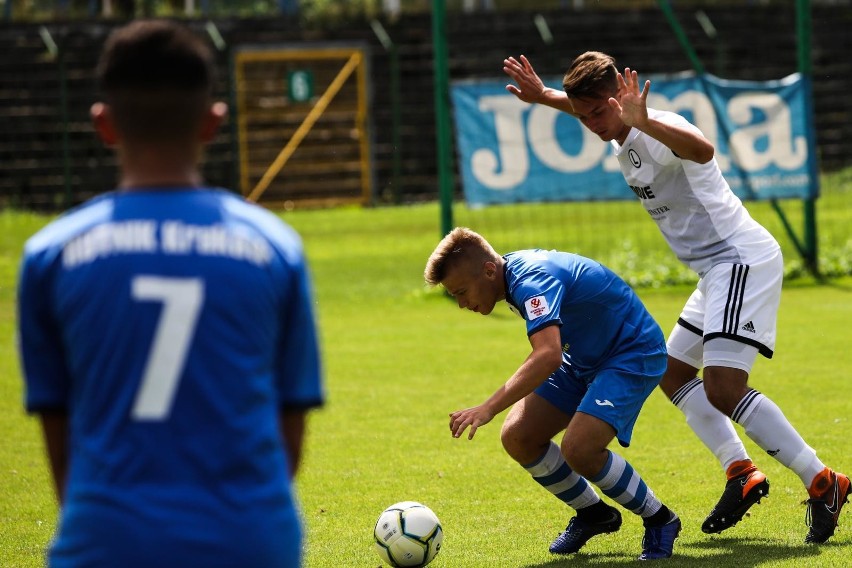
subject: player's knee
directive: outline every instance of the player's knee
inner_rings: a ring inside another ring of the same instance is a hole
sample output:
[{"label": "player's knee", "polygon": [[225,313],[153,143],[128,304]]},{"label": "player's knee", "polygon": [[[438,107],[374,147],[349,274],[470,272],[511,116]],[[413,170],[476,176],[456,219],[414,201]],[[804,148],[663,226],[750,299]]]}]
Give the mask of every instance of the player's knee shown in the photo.
[{"label": "player's knee", "polygon": [[669,356],[667,369],[659,385],[661,389],[670,400],[674,394],[688,382],[694,379],[697,373],[697,369],[687,364],[670,357]]},{"label": "player's knee", "polygon": [[571,469],[583,476],[587,476],[594,475],[598,471],[591,471],[590,465],[592,462],[593,455],[600,452],[600,448],[593,449],[583,444],[563,444],[561,449],[566,461]]},{"label": "player's knee", "polygon": [[573,470],[577,471],[578,467],[581,467],[583,463],[583,452],[574,446],[563,444],[561,450],[566,461]]},{"label": "player's knee", "polygon": [[532,443],[531,438],[524,428],[516,421],[507,420],[504,424],[501,433],[501,442],[508,455],[517,461],[521,462],[525,462],[530,452],[529,447]]},{"label": "player's knee", "polygon": [[711,405],[728,416],[732,414],[735,407],[748,391],[747,381],[749,375],[745,370],[728,367],[713,366],[704,368],[703,378],[706,396]]},{"label": "player's knee", "polygon": [[728,405],[726,394],[723,390],[709,387],[707,382],[705,380],[705,390],[707,397],[709,403],[715,408],[726,415],[730,416],[733,408]]},{"label": "player's knee", "polygon": [[501,442],[507,454],[514,460],[523,465],[528,464],[538,459],[547,449],[550,443],[550,438],[531,429],[521,422],[508,421],[504,423],[501,433]]}]

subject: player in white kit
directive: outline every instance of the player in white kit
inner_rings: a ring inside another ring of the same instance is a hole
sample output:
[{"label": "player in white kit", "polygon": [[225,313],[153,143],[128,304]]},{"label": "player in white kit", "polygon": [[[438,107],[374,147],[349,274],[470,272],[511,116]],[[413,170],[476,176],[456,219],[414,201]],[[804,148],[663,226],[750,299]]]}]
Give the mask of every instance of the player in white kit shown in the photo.
[{"label": "player in white kit", "polygon": [[[834,534],[841,508],[850,495],[850,478],[825,466],[770,399],[748,385],[748,377],[758,353],[770,359],[773,355],[777,315],[783,276],[781,248],[771,234],[754,220],[728,186],[714,157],[715,148],[694,125],[675,113],[647,108],[650,80],[640,88],[636,71],[618,72],[613,57],[600,52],[586,52],[574,60],[563,78],[564,92],[545,86],[526,57],[504,59],[504,70],[515,82],[506,89],[524,102],[543,104],[570,114],[605,141],[611,141],[625,180],[656,223],[675,255],[701,278],[667,340],[668,368],[659,386],[685,416],[688,424],[724,467],[728,479],[722,497],[701,526],[705,533],[718,533],[736,524],[752,505],[768,494],[769,482],[753,463],[730,421],[737,422],[757,445],[798,475],[809,492],[806,543],[823,543]],[[703,380],[696,375],[703,367]]]}]

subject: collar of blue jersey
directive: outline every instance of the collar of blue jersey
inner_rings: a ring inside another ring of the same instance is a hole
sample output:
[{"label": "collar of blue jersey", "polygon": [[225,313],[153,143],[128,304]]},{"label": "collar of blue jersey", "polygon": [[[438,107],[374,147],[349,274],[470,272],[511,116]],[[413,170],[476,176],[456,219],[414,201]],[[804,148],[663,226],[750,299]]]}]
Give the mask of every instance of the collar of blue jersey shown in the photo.
[{"label": "collar of blue jersey", "polygon": [[503,274],[505,294],[505,299],[509,305],[511,310],[513,308],[515,309],[513,311],[519,315],[521,314],[521,308],[513,301],[509,292],[508,271],[508,263],[505,254],[502,257],[504,261],[503,268]]}]

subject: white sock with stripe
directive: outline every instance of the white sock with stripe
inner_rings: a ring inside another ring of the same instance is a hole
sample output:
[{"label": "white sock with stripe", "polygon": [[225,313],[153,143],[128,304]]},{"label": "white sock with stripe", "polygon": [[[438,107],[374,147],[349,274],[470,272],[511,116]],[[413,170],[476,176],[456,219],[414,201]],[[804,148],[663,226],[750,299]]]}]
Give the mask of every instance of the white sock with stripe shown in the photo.
[{"label": "white sock with stripe", "polygon": [[696,377],[684,385],[673,394],[671,401],[684,413],[687,423],[697,436],[719,461],[725,472],[733,462],[750,459],[743,443],[737,434],[730,419],[710,404],[707,398],[703,381]]},{"label": "white sock with stripe", "polygon": [[732,414],[732,419],[744,427],[746,433],[754,442],[771,456],[796,473],[808,489],[815,476],[825,468],[824,464],[818,459],[814,450],[806,444],[775,403],[756,390],[751,389],[737,405]]}]

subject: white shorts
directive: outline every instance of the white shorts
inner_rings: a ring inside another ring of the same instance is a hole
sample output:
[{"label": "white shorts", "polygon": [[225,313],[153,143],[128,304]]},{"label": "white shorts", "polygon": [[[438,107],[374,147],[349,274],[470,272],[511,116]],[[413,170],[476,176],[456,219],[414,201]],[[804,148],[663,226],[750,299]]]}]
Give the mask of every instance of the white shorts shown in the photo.
[{"label": "white shorts", "polygon": [[697,287],[688,300],[667,342],[669,355],[696,368],[708,366],[705,344],[715,339],[723,339],[728,341],[718,343],[720,349],[712,350],[717,354],[722,350],[727,352],[726,358],[731,357],[730,341],[753,347],[742,351],[743,365],[723,365],[749,369],[756,355],[755,350],[767,358],[771,358],[775,347],[777,317],[783,278],[783,259],[780,252],[769,260],[749,265],[727,263],[715,266],[699,280]]}]

